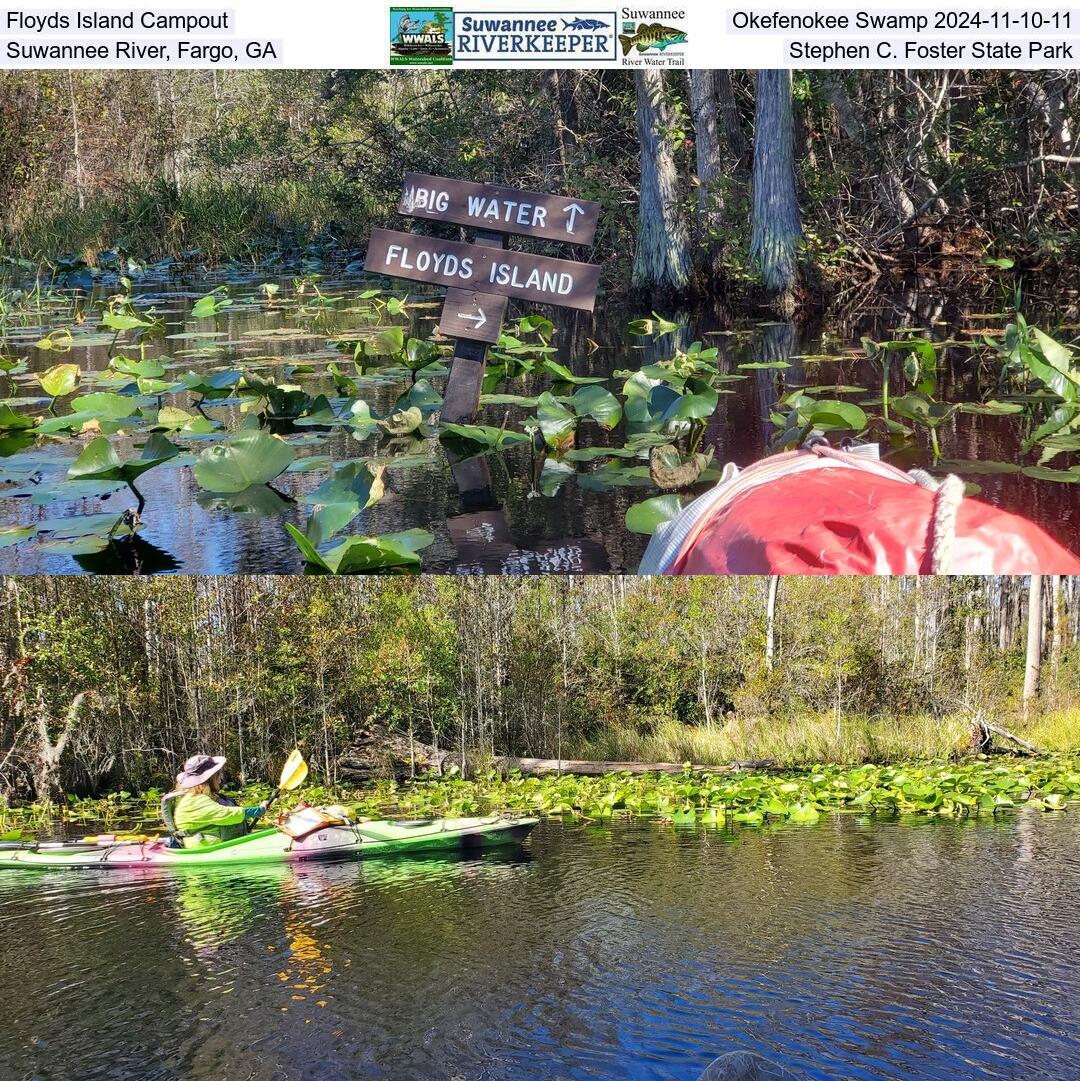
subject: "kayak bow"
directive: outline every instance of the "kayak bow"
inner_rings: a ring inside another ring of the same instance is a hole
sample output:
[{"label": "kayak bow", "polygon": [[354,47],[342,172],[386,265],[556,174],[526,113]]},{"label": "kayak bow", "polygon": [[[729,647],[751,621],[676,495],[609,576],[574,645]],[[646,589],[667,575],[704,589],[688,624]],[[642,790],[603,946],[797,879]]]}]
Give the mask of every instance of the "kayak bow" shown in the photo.
[{"label": "kayak bow", "polygon": [[192,867],[252,863],[274,863],[384,856],[422,852],[463,852],[525,840],[539,819],[493,816],[473,818],[396,821],[390,820],[325,826],[297,841],[275,828],[262,829],[240,838],[196,848],[172,848],[162,841],[89,845],[84,843],[27,845],[0,850],[0,868],[103,868]]}]

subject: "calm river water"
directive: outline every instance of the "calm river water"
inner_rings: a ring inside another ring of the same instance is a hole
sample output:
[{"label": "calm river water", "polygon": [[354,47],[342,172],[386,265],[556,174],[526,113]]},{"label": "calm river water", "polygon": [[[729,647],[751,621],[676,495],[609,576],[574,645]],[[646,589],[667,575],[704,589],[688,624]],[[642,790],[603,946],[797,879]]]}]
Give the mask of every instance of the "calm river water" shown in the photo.
[{"label": "calm river water", "polygon": [[[330,466],[356,457],[387,464],[385,496],[354,519],[342,533],[383,534],[422,526],[436,538],[423,553],[424,571],[459,573],[635,572],[647,541],[623,524],[627,507],[658,493],[647,477],[615,476],[600,463],[551,463],[541,476],[527,444],[453,467],[437,438],[389,438],[341,428],[298,428],[282,433],[303,460],[274,482],[281,496],[259,487],[260,498],[230,500],[200,490],[189,465],[214,436],[177,440],[187,452],[139,481],[147,502],[139,544],[121,557],[116,546],[90,554],[29,539],[0,547],[0,573],[179,572],[195,574],[299,573],[305,564],[283,524],[304,527],[309,509],[301,501],[325,480]],[[718,461],[747,465],[767,453],[775,431],[769,416],[779,398],[794,387],[816,387],[815,395],[867,402],[880,393],[880,372],[858,355],[861,335],[882,340],[910,327],[941,341],[967,342],[1001,331],[1008,319],[998,295],[961,299],[920,282],[905,291],[866,295],[853,314],[811,326],[729,317],[706,308],[663,312],[681,325],[677,332],[652,341],[628,335],[627,322],[645,312],[605,300],[595,315],[557,314],[557,359],[580,376],[608,377],[668,358],[697,339],[719,349],[718,366],[729,375],[702,440]],[[371,329],[354,307],[365,281],[355,278],[318,283],[323,298],[341,298],[341,305],[311,308],[311,288],[300,296],[291,279],[282,278],[276,299],[269,305],[256,286],[266,274],[228,278],[233,306],[214,319],[192,317],[194,301],[221,278],[140,288],[136,304],[163,317],[165,337],[149,343],[145,354],[166,366],[167,379],[224,368],[243,369],[332,396],[336,410],[346,409],[324,372],[331,361],[353,370],[334,340]],[[1022,417],[956,413],[938,432],[944,458],[991,465],[961,472],[984,499],[1028,516],[1069,546],[1080,532],[1080,508],[1074,485],[1020,473],[1016,463],[1033,464],[1039,453],[1021,450],[1032,425]],[[122,510],[134,501],[122,485],[73,490],[63,477],[88,438],[39,443],[0,459],[0,526],[35,526],[54,519]],[[97,330],[98,313],[74,328],[71,348],[62,353],[34,346],[48,330],[70,327],[70,315],[59,312],[39,323],[8,328],[5,349],[29,365],[4,392],[17,410],[40,414],[49,405],[32,375],[60,362],[78,363],[84,373],[81,393],[94,390],[93,375],[108,369],[111,335]],[[936,396],[953,404],[1005,393],[966,347],[943,349]],[[382,417],[410,384],[408,372],[373,369],[364,374],[357,392]],[[1074,317],[1075,295],[1065,292],[1056,300],[1031,298],[1031,318],[1048,328]],[[519,431],[534,409],[491,403],[483,408],[480,422]],[[890,460],[904,468],[932,463],[928,433],[922,430],[910,446],[889,450]],[[206,414],[230,431],[242,423],[241,402],[235,398],[206,404]],[[588,421],[578,431],[578,445],[622,446],[624,424],[607,433]],[[429,298],[414,298],[411,332],[429,335],[440,307]],[[499,391],[535,396],[553,385],[549,375],[504,381]],[[123,458],[138,453],[146,432],[112,439]],[[1064,472],[1080,459],[1080,453],[1058,453],[1051,465]],[[187,393],[167,395],[163,403],[193,408]],[[156,417],[157,399],[144,397],[141,406]],[[605,384],[620,392],[625,375]],[[108,290],[95,295],[96,314]],[[892,393],[903,392],[897,371]]]},{"label": "calm river water", "polygon": [[525,848],[471,860],[400,859],[319,866],[181,873],[0,873],[0,1078],[7,1079],[413,1079],[696,1079],[718,1056],[747,1050],[803,1079],[1074,1079],[1080,1068],[1080,819],[1025,813],[991,822],[870,823],[847,815],[810,827],[738,832],[679,830],[653,823],[594,827],[543,822]]}]

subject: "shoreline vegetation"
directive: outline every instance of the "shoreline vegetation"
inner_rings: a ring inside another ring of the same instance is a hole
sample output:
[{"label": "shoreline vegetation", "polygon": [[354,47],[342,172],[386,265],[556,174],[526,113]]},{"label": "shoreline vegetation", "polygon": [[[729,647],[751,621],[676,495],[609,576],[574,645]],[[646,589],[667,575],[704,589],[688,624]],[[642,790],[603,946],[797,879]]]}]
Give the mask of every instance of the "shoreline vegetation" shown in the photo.
[{"label": "shoreline vegetation", "polygon": [[[956,819],[991,818],[1026,809],[1047,813],[1075,812],[1080,802],[1080,758],[1074,755],[1008,756],[979,755],[956,761],[904,761],[891,764],[808,763],[801,768],[702,770],[688,764],[678,773],[613,771],[594,776],[560,775],[527,776],[516,770],[472,776],[420,777],[407,781],[381,780],[357,787],[311,787],[280,802],[278,812],[299,803],[346,806],[350,816],[366,818],[464,817],[494,813],[523,814],[596,822],[648,818],[680,825],[733,826],[809,825],[831,814],[854,814],[883,819],[938,818]],[[120,836],[132,830],[160,833],[159,789],[137,795],[122,791],[98,798],[70,798],[63,804],[0,804],[0,842],[22,842],[56,829],[57,824],[99,826]],[[250,805],[268,796],[270,784],[247,785],[239,799]]]},{"label": "shoreline vegetation", "polygon": [[885,768],[914,760],[948,763],[1012,744],[976,727],[980,719],[1013,732],[1034,751],[1068,757],[1079,752],[1080,578],[766,578],[376,579],[252,578],[5,578],[0,583],[0,796],[10,803],[46,803],[156,790],[193,753],[224,753],[235,785],[271,777],[287,749],[300,745],[311,766],[313,790],[337,791],[359,783],[405,782],[431,767],[483,780],[501,757],[718,764],[739,761],[802,769],[822,761]]},{"label": "shoreline vegetation", "polygon": [[1071,265],[1080,244],[1072,138],[1079,101],[1067,71],[660,72],[643,72],[517,72],[512,84],[490,72],[321,72],[9,71],[0,74],[0,257],[24,273],[90,271],[117,253],[132,274],[165,258],[191,264],[356,262],[372,226],[389,224],[406,168],[569,193],[601,202],[603,209],[595,254],[608,284],[627,282],[644,292],[762,301],[786,311],[886,275],[912,270],[1039,269]]}]

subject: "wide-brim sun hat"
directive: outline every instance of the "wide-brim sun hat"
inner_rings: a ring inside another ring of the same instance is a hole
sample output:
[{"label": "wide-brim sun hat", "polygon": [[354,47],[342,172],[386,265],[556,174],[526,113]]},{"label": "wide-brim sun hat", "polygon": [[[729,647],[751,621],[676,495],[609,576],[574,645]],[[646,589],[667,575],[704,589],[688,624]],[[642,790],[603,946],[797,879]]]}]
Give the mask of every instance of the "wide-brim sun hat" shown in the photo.
[{"label": "wide-brim sun hat", "polygon": [[210,778],[221,771],[225,766],[227,759],[223,756],[196,755],[191,757],[185,762],[182,770],[176,777],[176,786],[180,789],[190,789],[207,782]]}]

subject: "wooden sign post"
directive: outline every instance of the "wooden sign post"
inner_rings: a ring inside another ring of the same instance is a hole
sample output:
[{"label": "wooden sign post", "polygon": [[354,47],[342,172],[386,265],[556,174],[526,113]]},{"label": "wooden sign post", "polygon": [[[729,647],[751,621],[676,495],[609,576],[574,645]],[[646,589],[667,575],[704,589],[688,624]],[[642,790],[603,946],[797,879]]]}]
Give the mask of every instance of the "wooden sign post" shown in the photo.
[{"label": "wooden sign post", "polygon": [[364,266],[368,272],[447,287],[439,331],[456,342],[441,415],[446,422],[459,423],[474,420],[478,408],[488,346],[498,342],[510,298],[593,311],[600,269],[595,265],[507,250],[506,237],[510,234],[588,245],[594,240],[600,204],[489,184],[485,185],[416,173],[407,173],[397,211],[402,215],[466,226],[476,231],[473,244],[384,229],[373,229]]}]

